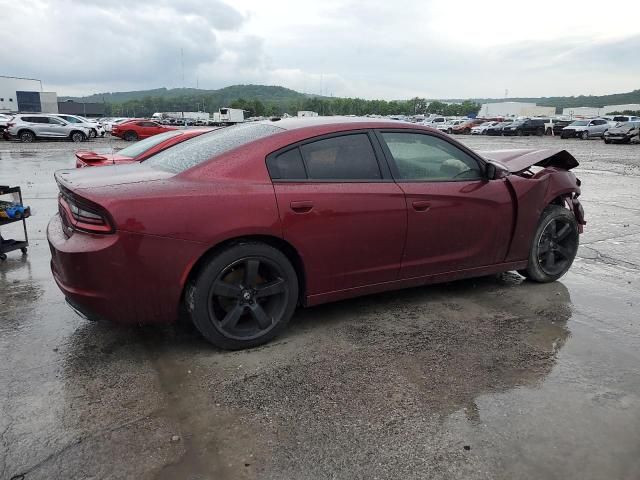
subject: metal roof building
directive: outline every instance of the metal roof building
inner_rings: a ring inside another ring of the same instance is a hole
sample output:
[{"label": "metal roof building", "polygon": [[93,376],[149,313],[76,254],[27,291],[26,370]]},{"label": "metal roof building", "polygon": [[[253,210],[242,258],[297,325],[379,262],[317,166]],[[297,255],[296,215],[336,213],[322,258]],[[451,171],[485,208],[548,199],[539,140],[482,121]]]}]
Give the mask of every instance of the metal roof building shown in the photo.
[{"label": "metal roof building", "polygon": [[28,78],[5,76],[0,76],[0,112],[29,112],[58,113],[57,96],[55,92],[44,92],[41,80]]}]

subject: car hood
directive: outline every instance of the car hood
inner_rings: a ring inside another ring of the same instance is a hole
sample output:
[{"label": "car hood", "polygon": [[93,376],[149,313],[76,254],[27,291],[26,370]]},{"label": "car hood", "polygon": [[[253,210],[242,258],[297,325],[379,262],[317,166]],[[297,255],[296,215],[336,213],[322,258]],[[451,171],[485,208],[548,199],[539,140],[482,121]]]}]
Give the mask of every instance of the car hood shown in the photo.
[{"label": "car hood", "polygon": [[159,180],[164,180],[173,177],[174,173],[152,168],[140,163],[120,165],[109,165],[98,168],[86,168],[66,170],[60,170],[55,173],[55,179],[60,185],[72,190],[81,190],[109,186],[137,183],[141,183]]},{"label": "car hood", "polygon": [[628,133],[638,127],[613,127],[615,128],[611,128],[608,130],[609,134],[624,134]]},{"label": "car hood", "polygon": [[513,149],[509,150],[502,150],[478,152],[485,159],[503,164],[512,173],[518,173],[534,165],[544,167],[557,167],[569,170],[578,166],[579,164],[575,158],[567,151],[563,149]]}]

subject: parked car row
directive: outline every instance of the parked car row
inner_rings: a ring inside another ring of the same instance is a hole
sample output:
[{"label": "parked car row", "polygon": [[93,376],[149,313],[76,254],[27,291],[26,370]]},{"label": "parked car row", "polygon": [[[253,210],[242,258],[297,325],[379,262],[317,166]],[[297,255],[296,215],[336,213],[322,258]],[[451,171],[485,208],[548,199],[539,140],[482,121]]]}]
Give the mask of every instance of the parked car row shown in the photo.
[{"label": "parked car row", "polygon": [[[7,121],[3,134],[4,139],[18,139],[23,142],[28,143],[32,142],[38,139],[67,139],[74,142],[82,142],[99,134],[98,124],[79,117],[53,114],[45,114],[27,113],[14,115]],[[73,121],[66,119],[62,117],[73,117]]]}]

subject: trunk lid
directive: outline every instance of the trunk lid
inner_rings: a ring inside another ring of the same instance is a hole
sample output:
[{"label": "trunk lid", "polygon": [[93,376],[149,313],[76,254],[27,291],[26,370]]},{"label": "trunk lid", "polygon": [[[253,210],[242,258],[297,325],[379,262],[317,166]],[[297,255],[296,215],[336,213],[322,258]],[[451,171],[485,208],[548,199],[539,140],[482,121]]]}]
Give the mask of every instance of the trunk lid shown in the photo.
[{"label": "trunk lid", "polygon": [[173,177],[174,173],[152,168],[140,163],[132,163],[134,164],[116,165],[109,165],[98,168],[87,168],[67,170],[60,170],[55,173],[55,178],[58,184],[72,191],[127,184],[142,183],[153,181],[164,180]]}]

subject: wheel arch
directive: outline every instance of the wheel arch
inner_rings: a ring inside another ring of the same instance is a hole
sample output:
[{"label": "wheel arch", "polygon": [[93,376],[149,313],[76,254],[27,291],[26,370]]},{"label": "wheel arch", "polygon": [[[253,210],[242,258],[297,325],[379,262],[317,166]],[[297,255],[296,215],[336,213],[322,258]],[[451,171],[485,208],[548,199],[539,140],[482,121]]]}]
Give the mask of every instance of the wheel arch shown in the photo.
[{"label": "wheel arch", "polygon": [[19,130],[17,133],[17,137],[19,138],[21,134],[27,132],[31,133],[34,137],[35,138],[37,138],[37,136],[35,132],[31,129],[26,127],[24,127],[20,129]]},{"label": "wheel arch", "polygon": [[305,303],[306,293],[306,273],[303,260],[296,248],[284,239],[275,236],[267,235],[258,234],[254,235],[244,235],[227,239],[216,244],[207,249],[195,262],[190,268],[184,278],[181,299],[183,301],[186,288],[198,275],[211,258],[226,248],[231,246],[249,242],[258,242],[266,244],[282,252],[292,264],[298,278],[299,294],[298,302],[301,306]]}]

